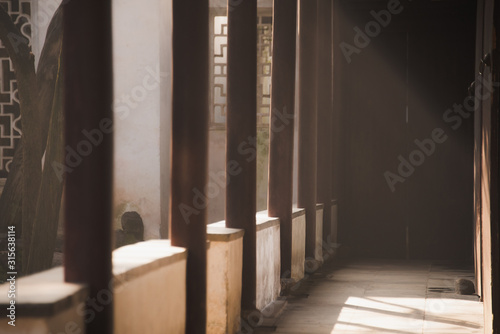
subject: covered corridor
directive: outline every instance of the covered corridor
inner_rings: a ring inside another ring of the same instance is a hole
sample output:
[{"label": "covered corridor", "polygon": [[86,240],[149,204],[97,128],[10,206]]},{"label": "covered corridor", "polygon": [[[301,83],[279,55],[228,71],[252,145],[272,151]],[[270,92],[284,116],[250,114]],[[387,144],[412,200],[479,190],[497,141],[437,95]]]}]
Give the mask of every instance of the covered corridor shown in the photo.
[{"label": "covered corridor", "polygon": [[[173,334],[276,333],[500,333],[499,147],[500,63],[500,0],[470,0],[147,0],[149,7],[135,0],[97,0],[41,1],[31,8],[27,0],[0,1],[0,37],[6,56],[2,70],[17,78],[7,96],[19,100],[17,118],[23,125],[10,160],[0,200],[0,234],[10,253],[4,252],[4,284],[0,285],[0,306],[8,315],[0,325],[1,333]],[[454,280],[467,277],[474,284],[477,295],[465,296],[454,294]],[[48,35],[33,49],[28,38],[11,39],[35,31],[43,26]],[[51,267],[57,240],[64,257],[63,266]],[[42,3],[52,4],[51,20],[42,21]],[[267,309],[285,305],[278,318],[266,318]],[[128,237],[127,245],[113,249],[115,235]],[[131,220],[140,225],[136,231],[126,231]],[[32,8],[39,18],[26,24]]]}]

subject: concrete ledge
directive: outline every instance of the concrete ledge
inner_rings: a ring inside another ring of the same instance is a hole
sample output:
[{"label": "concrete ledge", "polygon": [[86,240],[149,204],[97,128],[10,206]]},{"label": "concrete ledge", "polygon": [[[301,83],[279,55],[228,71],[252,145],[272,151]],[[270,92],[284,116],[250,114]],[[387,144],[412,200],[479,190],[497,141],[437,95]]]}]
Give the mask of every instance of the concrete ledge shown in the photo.
[{"label": "concrete ledge", "polygon": [[[186,265],[187,253],[184,248],[172,247],[169,240],[153,240],[123,247],[113,251],[113,271],[114,277],[109,290],[103,290],[98,293],[96,302],[99,308],[110,302],[110,289],[114,290],[113,299],[114,303],[115,331],[121,334],[145,332],[149,334],[176,333],[183,334],[185,330],[185,317]],[[84,285],[65,283],[62,266],[36,274],[21,278],[16,283],[16,326],[12,327],[5,321],[0,322],[0,333],[46,334],[53,333],[85,333],[85,320],[91,319],[93,310],[83,310],[84,303],[88,297],[88,290]],[[8,284],[2,284],[0,288],[0,306],[5,309],[11,301],[7,299]]]},{"label": "concrete ledge", "polygon": [[297,217],[305,215],[305,209],[303,208],[299,208],[295,206],[292,209],[292,218],[297,218]]},{"label": "concrete ledge", "polygon": [[207,260],[207,333],[211,334],[226,333],[230,334],[237,333],[240,324],[241,302],[242,276],[243,242],[244,230],[238,229],[226,228],[224,220],[207,226],[207,239],[211,241],[211,246],[208,251]]},{"label": "concrete ledge", "polygon": [[170,246],[170,240],[151,240],[119,248],[113,252],[114,294],[115,333],[123,334],[144,333],[158,334],[165,333],[180,334],[185,332],[186,296],[186,269],[187,251],[183,248]]},{"label": "concrete ledge", "polygon": [[[40,334],[78,332],[85,328],[83,317],[84,313],[77,311],[79,306],[87,300],[88,290],[84,285],[64,282],[64,274],[62,266],[21,278],[16,281],[15,312],[15,328],[7,323],[12,320],[5,316],[0,323],[0,333]],[[0,285],[0,307],[4,310],[9,307],[10,299],[8,299],[9,283]]]},{"label": "concrete ledge", "polygon": [[230,241],[238,239],[243,237],[244,233],[244,229],[239,229],[227,228],[225,225],[225,221],[221,221],[207,225],[207,239],[212,242],[215,241]]},{"label": "concrete ledge", "polygon": [[150,241],[141,242],[131,245],[124,246],[114,250],[112,255],[113,263],[114,286],[116,289],[119,285],[140,277],[148,273],[177,262],[182,261],[186,261],[187,257],[187,251],[183,248],[171,246],[170,240],[148,240]]},{"label": "concrete ledge", "polygon": [[[88,291],[85,285],[68,283],[64,282],[64,274],[63,267],[57,267],[52,269],[28,276],[20,278],[16,281],[16,316],[21,317],[48,317],[53,316],[70,308],[78,304],[86,299]],[[8,297],[9,283],[0,285],[0,307],[4,309],[9,306],[10,300]]]},{"label": "concrete ledge", "polygon": [[295,282],[299,281],[304,278],[305,252],[306,224],[305,209],[293,208],[292,211],[292,257],[291,261],[292,265],[291,271],[291,277]]},{"label": "concrete ledge", "polygon": [[261,211],[257,212],[256,217],[257,231],[259,231],[275,226],[279,226],[280,223],[279,218],[271,217],[268,216],[268,212],[266,209],[265,211]]},{"label": "concrete ledge", "polygon": [[257,292],[256,308],[261,311],[268,305],[273,302],[278,298],[281,289],[280,278],[281,265],[280,258],[280,227],[278,218],[269,218],[267,211],[262,211],[257,213],[256,217],[257,229],[257,266],[256,270],[257,278]]}]

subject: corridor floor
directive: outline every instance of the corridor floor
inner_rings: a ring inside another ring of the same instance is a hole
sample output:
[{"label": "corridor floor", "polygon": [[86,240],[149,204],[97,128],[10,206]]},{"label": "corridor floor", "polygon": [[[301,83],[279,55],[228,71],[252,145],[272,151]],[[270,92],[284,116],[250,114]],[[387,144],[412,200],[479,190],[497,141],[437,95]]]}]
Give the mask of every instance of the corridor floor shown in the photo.
[{"label": "corridor floor", "polygon": [[[465,296],[456,294],[454,287],[456,278],[473,278],[473,273],[467,268],[435,262],[375,261],[371,260],[351,262],[343,265],[326,264],[321,271],[313,274],[295,289],[288,298],[288,302],[283,312],[276,320],[274,333],[342,334],[365,333],[423,333],[448,334],[483,333],[483,316],[482,305],[477,296]],[[270,327],[267,331],[256,330],[256,333],[269,333]]]}]

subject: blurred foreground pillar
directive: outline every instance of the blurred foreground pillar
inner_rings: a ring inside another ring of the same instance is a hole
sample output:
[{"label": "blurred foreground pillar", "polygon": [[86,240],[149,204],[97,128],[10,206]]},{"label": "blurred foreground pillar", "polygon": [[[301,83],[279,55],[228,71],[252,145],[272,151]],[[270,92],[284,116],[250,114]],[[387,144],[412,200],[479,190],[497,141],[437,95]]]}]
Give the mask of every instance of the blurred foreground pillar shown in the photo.
[{"label": "blurred foreground pillar", "polygon": [[300,0],[299,23],[299,95],[299,110],[298,127],[299,131],[298,146],[298,207],[305,208],[306,214],[306,257],[315,258],[316,225],[317,155],[317,64],[317,0]]},{"label": "blurred foreground pillar", "polygon": [[[64,6],[64,32],[63,53],[65,136],[65,146],[79,152],[88,152],[80,160],[79,164],[67,173],[65,195],[65,278],[66,282],[84,283],[89,286],[89,299],[96,301],[99,312],[91,312],[95,316],[87,323],[86,333],[113,333],[113,298],[110,283],[112,279],[112,264],[111,259],[112,243],[112,161],[113,157],[112,72],[111,0],[71,0]],[[100,132],[103,138],[100,144],[89,147],[83,132]],[[67,156],[66,161],[72,157]]]},{"label": "blurred foreground pillar", "polygon": [[208,1],[204,0],[197,1],[173,0],[173,41],[172,45],[173,59],[172,135],[171,176],[171,198],[170,215],[171,229],[170,233],[172,245],[188,248],[187,273],[187,298],[186,333],[206,333],[206,325],[207,243],[206,238],[206,205],[199,205],[199,192],[204,193],[207,181],[208,151],[208,108],[209,104],[208,71]]}]

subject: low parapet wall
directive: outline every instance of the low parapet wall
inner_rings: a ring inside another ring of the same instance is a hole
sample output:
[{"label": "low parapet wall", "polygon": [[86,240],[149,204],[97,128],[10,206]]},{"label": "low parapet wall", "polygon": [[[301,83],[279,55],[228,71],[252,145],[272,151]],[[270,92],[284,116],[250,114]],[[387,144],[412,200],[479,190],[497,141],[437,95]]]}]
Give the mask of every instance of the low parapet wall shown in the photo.
[{"label": "low parapet wall", "polygon": [[257,239],[256,243],[257,253],[257,266],[256,270],[257,278],[257,293],[256,308],[261,311],[268,305],[277,299],[280,293],[281,288],[280,277],[281,266],[280,253],[280,226],[278,218],[270,218],[267,214],[267,210],[256,214],[257,232]]},{"label": "low parapet wall", "polygon": [[225,221],[207,225],[207,238],[210,242],[210,246],[207,257],[207,329],[207,334],[218,334],[223,333],[232,334],[237,333],[240,324],[241,302],[242,276],[243,241],[244,231],[240,229],[225,228]]},{"label": "low parapet wall", "polygon": [[[88,298],[87,288],[81,284],[64,283],[63,267],[58,267],[18,279],[16,283],[15,312],[15,328],[6,321],[0,321],[0,333],[38,334],[71,333],[85,333],[85,326],[104,305],[114,302],[114,322],[115,332],[122,334],[133,333],[164,334],[162,333],[185,334],[186,292],[186,265],[187,253],[184,248],[172,247],[169,240],[153,240],[123,247],[113,251],[113,279],[109,285],[109,290],[103,290],[98,293],[93,308],[85,309],[85,303]],[[10,283],[0,285],[0,308],[5,309],[11,304],[8,295]]]}]

